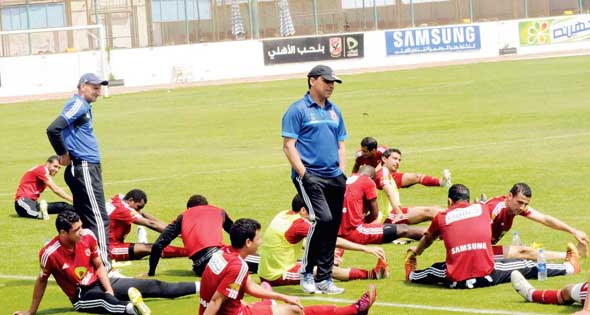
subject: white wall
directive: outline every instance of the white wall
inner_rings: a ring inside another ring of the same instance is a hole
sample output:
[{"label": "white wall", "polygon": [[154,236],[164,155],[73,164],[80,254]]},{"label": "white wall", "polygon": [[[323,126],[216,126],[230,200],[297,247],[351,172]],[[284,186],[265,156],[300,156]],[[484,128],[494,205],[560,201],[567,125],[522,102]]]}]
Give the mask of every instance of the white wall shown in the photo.
[{"label": "white wall", "polygon": [[[113,50],[110,54],[110,70],[116,78],[125,80],[125,86],[132,87],[173,84],[179,82],[191,82],[215,80],[221,80],[301,73],[319,62],[274,65],[264,66],[262,41],[253,40],[249,41],[224,42],[150,48]],[[565,51],[580,49],[590,49],[590,40],[535,46],[519,46],[519,20],[475,24],[480,26],[481,49],[457,52],[445,52],[386,56],[385,31],[366,32],[364,39],[364,58],[334,60],[320,62],[328,64],[338,71],[352,69],[388,66],[395,66],[496,57],[500,48],[508,46],[517,48],[520,55]],[[86,72],[100,72],[100,52],[80,52],[74,53],[34,56],[0,58],[0,98],[16,96],[33,95],[74,91],[79,76]],[[569,18],[590,21],[590,14]]]}]

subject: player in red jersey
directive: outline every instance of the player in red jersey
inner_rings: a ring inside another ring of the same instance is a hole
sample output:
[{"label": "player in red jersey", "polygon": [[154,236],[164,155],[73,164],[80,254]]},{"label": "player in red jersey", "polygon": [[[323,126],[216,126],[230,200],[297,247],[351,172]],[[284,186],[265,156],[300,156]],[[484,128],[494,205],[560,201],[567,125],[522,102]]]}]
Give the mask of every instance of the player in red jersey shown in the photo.
[{"label": "player in red jersey", "polygon": [[[302,197],[297,194],[292,201],[292,210],[282,211],[275,216],[264,233],[263,238],[263,243],[259,250],[260,258],[258,273],[261,281],[265,281],[273,286],[296,285],[300,283],[300,275],[299,271],[302,265],[299,260],[303,255],[303,239],[307,236],[311,226],[307,209]],[[359,251],[376,256],[378,260],[376,267],[371,270],[334,266],[332,271],[334,279],[345,281],[361,279],[383,279],[389,276],[388,266],[385,260],[385,253],[381,247],[371,247],[351,242],[339,237],[336,242],[337,248]]]},{"label": "player in red jersey", "polygon": [[[527,260],[507,259],[494,261],[491,242],[491,230],[489,224],[491,215],[488,209],[479,203],[469,204],[470,196],[467,186],[456,184],[449,189],[448,198],[449,208],[436,215],[417,247],[409,248],[406,265],[406,278],[409,282],[424,284],[436,284],[441,283],[447,287],[468,289],[491,286],[510,281],[511,271],[518,270],[527,278],[537,278],[536,262]],[[446,261],[434,264],[428,269],[416,271],[416,258],[439,237],[443,239],[446,250]],[[553,276],[572,274],[579,271],[579,262],[576,260],[562,264],[547,264],[547,276]]]},{"label": "player in red jersey", "polygon": [[[247,263],[243,260],[249,255],[254,255],[262,242],[261,227],[257,221],[250,219],[240,219],[235,222],[230,231],[231,246],[224,247],[213,255],[207,265],[201,279],[199,315],[289,315],[293,314],[318,315],[344,315],[367,314],[376,297],[375,287],[371,285],[356,303],[342,307],[332,305],[310,306],[302,306],[298,297],[285,295],[265,288],[257,284],[249,276]],[[265,300],[261,302],[246,305],[242,300],[245,293]],[[276,304],[271,300],[279,300],[288,304]]]},{"label": "player in red jersey", "polygon": [[[516,183],[511,189],[507,195],[493,198],[485,202],[485,205],[491,213],[492,217],[492,244],[497,244],[507,231],[511,229],[514,218],[518,215],[556,230],[564,231],[573,235],[579,243],[580,252],[583,256],[586,252],[585,249],[588,243],[588,237],[586,233],[580,230],[575,229],[562,221],[552,216],[540,212],[528,206],[533,195],[531,189],[526,183]],[[515,258],[520,258],[536,260],[537,256],[537,250],[533,248],[524,246],[499,246],[494,246],[494,253],[496,257]],[[567,253],[573,250],[568,244],[568,250],[565,252],[545,251],[547,259],[565,259]]]},{"label": "player in red jersey", "polygon": [[[147,197],[146,193],[138,189],[133,189],[124,196],[121,194],[114,195],[106,206],[109,217],[109,256],[113,259],[121,261],[128,260],[137,260],[150,254],[152,249],[152,244],[146,243],[126,243],[125,238],[130,231],[132,223],[140,226],[144,226],[161,233],[166,227],[165,223],[142,210],[147,202]],[[167,246],[163,248],[162,258],[183,257],[187,257],[187,252],[184,248],[172,246]]]},{"label": "player in red jersey", "polygon": [[61,167],[58,156],[54,155],[48,158],[45,164],[39,165],[30,169],[23,175],[21,179],[15,195],[15,210],[19,216],[24,217],[43,219],[49,219],[48,214],[57,214],[64,210],[74,210],[73,205],[63,202],[52,202],[48,203],[44,200],[38,201],[41,194],[48,187],[57,195],[71,203],[73,202],[72,196],[66,192],[53,181],[52,177],[56,175]]},{"label": "player in red jersey", "polygon": [[401,160],[401,154],[399,150],[395,149],[387,149],[382,156],[382,167],[376,172],[375,181],[377,189],[380,190],[378,200],[381,211],[386,210],[388,216],[384,223],[393,223],[416,224],[424,221],[428,221],[432,219],[436,213],[444,209],[437,206],[422,206],[402,207],[399,195],[399,190],[395,183],[393,175],[396,172]]},{"label": "player in red jersey", "polygon": [[[451,174],[449,170],[443,170],[443,177],[439,179],[435,177],[427,175],[415,173],[406,173],[398,172],[397,168],[391,174],[398,188],[407,188],[419,183],[424,186],[446,187],[450,187],[451,183]],[[364,137],[361,142],[361,149],[355,153],[355,163],[352,170],[352,173],[357,173],[361,165],[367,165],[372,166],[379,170],[382,163],[381,159],[383,154],[388,148],[384,146],[378,146],[377,140],[371,137]],[[401,162],[401,151],[396,149],[400,156],[400,164]]]},{"label": "player in red jersey", "polygon": [[400,237],[404,237],[419,240],[426,229],[422,227],[411,227],[405,224],[396,224],[366,223],[367,222],[372,222],[378,217],[379,211],[377,200],[377,191],[375,183],[372,179],[375,174],[375,170],[372,166],[364,165],[359,169],[359,173],[354,173],[347,179],[342,220],[339,232],[339,236],[353,242],[361,244],[378,244],[389,243]]},{"label": "player in red jersey", "polygon": [[524,277],[519,271],[513,271],[511,275],[511,281],[514,289],[528,302],[532,302],[546,304],[565,305],[569,305],[576,302],[585,305],[586,303],[588,292],[588,282],[569,284],[558,290],[549,290],[535,289]]},{"label": "player in red jersey", "polygon": [[71,211],[65,210],[59,214],[56,220],[56,228],[59,234],[41,249],[39,256],[41,271],[35,283],[31,305],[28,311],[16,311],[14,315],[23,315],[36,314],[47,286],[48,278],[52,274],[61,289],[69,298],[76,311],[91,313],[128,314],[150,314],[149,308],[142,302],[142,297],[157,297],[172,298],[198,293],[198,283],[193,282],[175,283],[169,283],[153,280],[126,278],[108,278],[106,270],[100,257],[96,239],[92,231],[83,228],[79,215]]}]

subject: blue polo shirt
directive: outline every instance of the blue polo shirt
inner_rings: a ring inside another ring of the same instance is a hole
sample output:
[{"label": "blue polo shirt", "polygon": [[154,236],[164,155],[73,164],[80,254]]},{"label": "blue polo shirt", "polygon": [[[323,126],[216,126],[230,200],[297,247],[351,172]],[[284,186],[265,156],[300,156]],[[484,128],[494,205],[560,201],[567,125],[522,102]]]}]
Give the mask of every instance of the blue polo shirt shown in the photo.
[{"label": "blue polo shirt", "polygon": [[66,120],[68,125],[62,132],[62,136],[66,147],[71,157],[74,157],[92,163],[100,163],[100,156],[98,143],[93,131],[93,118],[91,105],[80,96],[76,94],[66,103],[60,115]]},{"label": "blue polo shirt", "polygon": [[[327,100],[323,108],[316,104],[308,92],[303,98],[297,101],[290,106],[284,115],[282,121],[282,137],[297,139],[295,146],[307,171],[315,175],[323,177],[335,177],[341,175],[342,171],[339,167],[338,142],[343,141],[348,137],[343,118],[340,109],[334,104]],[[297,176],[296,172],[292,169],[292,177]]]}]

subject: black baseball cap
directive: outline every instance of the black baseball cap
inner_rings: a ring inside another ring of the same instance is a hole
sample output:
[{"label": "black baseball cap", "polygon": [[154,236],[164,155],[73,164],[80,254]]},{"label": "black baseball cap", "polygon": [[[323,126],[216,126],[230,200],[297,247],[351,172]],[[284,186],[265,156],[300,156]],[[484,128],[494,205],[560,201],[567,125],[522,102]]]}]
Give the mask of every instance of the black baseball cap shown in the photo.
[{"label": "black baseball cap", "polygon": [[109,84],[107,80],[103,80],[99,78],[96,74],[92,73],[86,73],[81,76],[79,80],[78,87],[80,87],[82,83],[83,84],[90,83],[88,84],[101,85],[107,85]]},{"label": "black baseball cap", "polygon": [[325,80],[329,81],[333,81],[338,83],[342,83],[342,80],[334,74],[333,70],[328,66],[324,65],[318,65],[313,68],[310,71],[307,76],[310,77],[316,77],[320,76],[324,78]]}]

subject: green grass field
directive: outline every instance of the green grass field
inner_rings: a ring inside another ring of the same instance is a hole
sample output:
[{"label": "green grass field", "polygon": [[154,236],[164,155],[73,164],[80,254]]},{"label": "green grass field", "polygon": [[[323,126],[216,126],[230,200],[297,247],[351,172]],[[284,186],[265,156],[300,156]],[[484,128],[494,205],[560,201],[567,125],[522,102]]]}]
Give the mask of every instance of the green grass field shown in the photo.
[{"label": "green grass field", "polygon": [[[586,208],[590,201],[590,141],[589,56],[468,65],[343,76],[345,83],[337,87],[332,100],[342,108],[350,137],[347,141],[348,169],[352,168],[353,155],[362,137],[372,135],[385,145],[399,148],[404,152],[401,171],[439,175],[444,168],[452,169],[454,182],[466,184],[475,196],[484,191],[489,197],[504,194],[516,181],[526,181],[533,189],[532,206],[586,231],[590,231],[590,213]],[[136,188],[144,189],[150,198],[145,210],[169,222],[181,212],[189,196],[198,193],[206,195],[212,204],[225,208],[234,218],[254,217],[265,226],[277,211],[287,209],[295,190],[289,178],[290,169],[282,151],[281,118],[287,106],[303,95],[307,87],[305,78],[294,80],[176,89],[115,96],[98,101],[94,107],[95,127],[103,157],[103,175],[107,197]],[[21,175],[53,153],[44,131],[61,109],[65,100],[49,101],[0,105],[0,148],[0,208],[3,214],[0,220],[0,313],[6,314],[29,307],[34,281],[7,276],[36,276],[38,272],[38,252],[45,242],[56,234],[53,221],[40,221],[18,218],[13,209],[13,195]],[[378,303],[370,314],[445,314],[468,313],[478,308],[484,314],[532,313],[570,314],[581,306],[551,306],[525,303],[509,284],[489,288],[465,291],[404,284],[403,257],[407,246],[385,245],[392,275],[390,279],[374,282],[378,289]],[[514,226],[525,243],[540,242],[548,249],[564,250],[571,236],[518,218]],[[417,186],[400,192],[405,205],[446,204],[446,189]],[[154,314],[198,314],[198,296],[173,300],[148,300]],[[157,278],[170,281],[194,280],[188,259],[161,260]],[[70,303],[54,282],[49,284],[39,314],[73,314]],[[588,276],[588,259],[583,259],[582,274],[532,283],[541,288],[559,288],[565,284],[585,281]],[[444,244],[437,242],[418,259],[420,268],[444,259]],[[343,265],[373,268],[376,259],[348,251]],[[370,282],[355,281],[341,284],[348,291],[338,299],[356,300]],[[147,272],[147,259],[121,269],[127,276]],[[300,295],[299,287],[277,288],[281,292]],[[57,183],[66,188],[61,171],[56,177]],[[48,190],[43,196],[50,201],[58,198]],[[327,303],[304,299],[304,304]],[[509,235],[501,242],[510,243]],[[149,232],[150,241],[157,235]],[[135,241],[135,232],[128,237]]]}]

